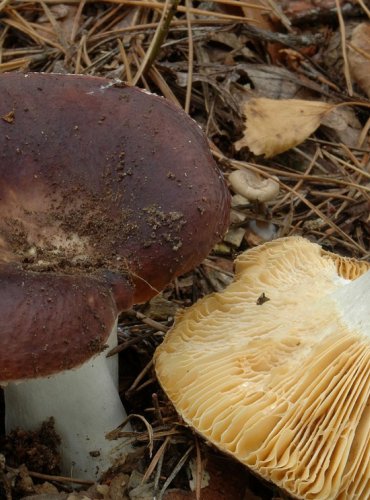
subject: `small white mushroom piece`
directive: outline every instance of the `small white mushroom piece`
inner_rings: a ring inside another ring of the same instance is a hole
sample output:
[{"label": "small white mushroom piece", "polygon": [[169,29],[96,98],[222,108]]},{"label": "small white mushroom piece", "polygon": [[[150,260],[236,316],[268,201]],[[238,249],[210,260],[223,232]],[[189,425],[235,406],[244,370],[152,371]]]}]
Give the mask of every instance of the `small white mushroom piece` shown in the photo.
[{"label": "small white mushroom piece", "polygon": [[[261,215],[265,217],[264,210],[260,207],[265,203],[274,199],[279,194],[279,182],[277,176],[272,176],[268,178],[263,178],[258,174],[250,170],[245,169],[232,171],[228,178],[232,189],[237,194],[234,196],[241,196],[251,203],[257,205],[257,211],[262,212]],[[253,244],[260,243],[274,239],[277,233],[275,225],[270,220],[251,220],[248,225],[247,229],[246,238],[248,242],[253,242]]]},{"label": "small white mushroom piece", "polygon": [[275,198],[279,192],[279,184],[277,176],[272,176],[268,178],[263,178],[256,173],[246,169],[241,170],[236,170],[231,173],[228,178],[234,192],[243,196],[251,202],[266,202]]}]

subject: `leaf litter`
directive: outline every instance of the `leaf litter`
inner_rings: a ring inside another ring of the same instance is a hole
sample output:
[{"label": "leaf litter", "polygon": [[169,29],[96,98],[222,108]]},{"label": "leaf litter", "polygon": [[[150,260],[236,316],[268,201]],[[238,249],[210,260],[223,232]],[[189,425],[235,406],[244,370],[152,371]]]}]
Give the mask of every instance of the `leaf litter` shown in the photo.
[{"label": "leaf litter", "polygon": [[247,102],[244,108],[244,113],[246,117],[247,127],[242,138],[238,140],[235,144],[236,149],[239,150],[243,147],[248,147],[250,151],[256,155],[263,155],[268,158],[287,151],[301,143],[309,137],[320,125],[322,120],[335,106],[335,105],[317,101],[306,101],[294,99],[288,100],[276,100],[264,98],[254,98]]},{"label": "leaf litter", "polygon": [[[123,80],[164,96],[187,111],[206,132],[213,153],[226,178],[235,170],[247,170],[264,179],[278,179],[280,189],[275,198],[262,204],[234,195],[230,231],[237,231],[237,236],[219,243],[205,261],[192,272],[178,278],[156,299],[122,315],[119,326],[120,391],[132,415],[133,432],[128,436],[135,445],[135,452],[107,473],[98,484],[62,477],[57,474],[58,451],[48,457],[39,433],[25,433],[3,436],[0,459],[0,497],[5,499],[64,500],[94,499],[113,500],[140,498],[233,500],[285,498],[283,493],[260,481],[228,458],[210,448],[191,432],[179,418],[157,384],[152,368],[152,355],[172,323],[176,311],[191,304],[206,294],[223,289],[232,279],[234,257],[241,251],[271,238],[299,234],[341,254],[369,260],[370,167],[368,93],[370,72],[366,70],[370,58],[368,40],[369,12],[364,2],[339,2],[329,0],[321,5],[311,1],[223,0],[201,2],[169,0],[163,3],[144,0],[110,1],[51,0],[28,2],[0,0],[0,71],[35,71],[88,74]],[[256,121],[250,109],[267,111],[268,120]],[[266,124],[287,130],[288,137],[279,138]],[[271,228],[260,237],[250,230],[257,226]],[[35,464],[52,463],[54,468],[36,470]]]}]

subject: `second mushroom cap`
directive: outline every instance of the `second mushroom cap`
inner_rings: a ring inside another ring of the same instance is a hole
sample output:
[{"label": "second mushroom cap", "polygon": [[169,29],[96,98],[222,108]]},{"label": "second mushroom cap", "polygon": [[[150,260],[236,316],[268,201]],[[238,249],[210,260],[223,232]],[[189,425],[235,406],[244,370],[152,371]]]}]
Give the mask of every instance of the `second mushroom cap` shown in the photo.
[{"label": "second mushroom cap", "polygon": [[321,247],[302,238],[293,237],[273,241],[248,251],[237,258],[235,281],[223,292],[206,297],[180,315],[155,355],[156,372],[160,383],[184,420],[219,449],[230,454],[265,479],[272,482],[296,498],[324,500],[370,498],[370,413],[369,409],[370,393],[370,264],[341,257],[324,251]]}]

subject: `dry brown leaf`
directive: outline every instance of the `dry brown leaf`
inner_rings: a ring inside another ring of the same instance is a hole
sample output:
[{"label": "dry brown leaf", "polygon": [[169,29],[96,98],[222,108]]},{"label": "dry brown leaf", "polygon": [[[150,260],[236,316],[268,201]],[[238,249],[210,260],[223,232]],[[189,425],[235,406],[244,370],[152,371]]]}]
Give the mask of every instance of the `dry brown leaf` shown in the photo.
[{"label": "dry brown leaf", "polygon": [[349,147],[354,147],[358,146],[363,127],[363,126],[359,120],[354,109],[348,106],[341,107],[337,107],[324,116],[320,124],[327,127],[325,134],[325,138],[330,141],[343,144]]},{"label": "dry brown leaf", "polygon": [[245,103],[243,112],[247,120],[246,129],[242,138],[235,143],[236,150],[239,150],[246,145],[254,154],[259,155],[263,154],[267,157],[271,157],[287,150],[301,143],[313,133],[319,126],[323,117],[330,111],[335,108],[336,104],[330,104],[316,101],[294,100],[276,100],[264,98],[255,98]]},{"label": "dry brown leaf", "polygon": [[[262,29],[269,31],[277,31],[274,29],[274,25],[270,19],[269,15],[271,11],[271,8],[266,0],[248,0],[245,6],[241,3],[242,9],[244,16],[250,20],[248,24],[256,27]],[[262,10],[261,8],[265,8],[267,10]]]},{"label": "dry brown leaf", "polygon": [[351,73],[353,78],[356,82],[367,95],[370,99],[370,23],[366,22],[360,24],[353,30],[351,39],[349,55],[349,61],[351,69]]}]

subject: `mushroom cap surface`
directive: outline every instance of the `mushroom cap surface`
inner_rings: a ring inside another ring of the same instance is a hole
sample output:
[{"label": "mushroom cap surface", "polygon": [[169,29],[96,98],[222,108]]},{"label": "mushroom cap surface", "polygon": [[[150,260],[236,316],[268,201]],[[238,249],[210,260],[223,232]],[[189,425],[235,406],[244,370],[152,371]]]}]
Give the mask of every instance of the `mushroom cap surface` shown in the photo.
[{"label": "mushroom cap surface", "polygon": [[0,382],[40,377],[70,369],[83,363],[90,358],[106,349],[107,332],[111,332],[117,320],[117,308],[113,297],[105,283],[89,276],[55,275],[48,273],[35,273],[8,266],[0,267]]},{"label": "mushroom cap surface", "polygon": [[[10,378],[19,379],[32,374],[27,372],[49,374],[55,371],[47,361],[52,352],[58,353],[66,333],[66,342],[79,341],[86,323],[91,330],[80,345],[94,344],[97,335],[103,344],[111,329],[112,317],[132,304],[148,300],[178,275],[196,266],[207,254],[226,229],[229,211],[229,195],[224,181],[210,153],[204,134],[188,115],[161,97],[98,77],[33,73],[28,74],[9,73],[0,75],[0,284],[0,382]],[[25,362],[34,355],[39,361],[32,370],[21,366],[20,355],[16,365],[20,367],[10,376],[12,361],[7,359],[6,349],[17,350],[16,337],[27,339],[27,330],[36,336],[43,330],[43,342],[47,353],[43,357],[36,346],[24,348]],[[70,320],[80,309],[79,320]],[[10,320],[21,311],[18,322]],[[94,321],[104,326],[93,328]],[[8,337],[14,330],[13,341]],[[96,312],[93,303],[99,304]]]},{"label": "mushroom cap surface", "polygon": [[278,177],[274,176],[271,176],[267,178],[262,178],[258,173],[245,169],[238,170],[235,170],[229,174],[229,181],[234,192],[244,197],[251,202],[259,201],[260,202],[267,202],[274,199],[278,195],[280,187]]},{"label": "mushroom cap surface", "polygon": [[325,251],[318,245],[299,237],[292,237],[275,240],[245,252],[236,259],[236,280],[222,292],[204,298],[178,316],[175,324],[155,353],[155,368],[160,383],[183,419],[204,437],[223,451],[229,453],[262,477],[274,483],[294,497],[303,499],[370,498],[370,456],[370,263],[341,257]]}]

